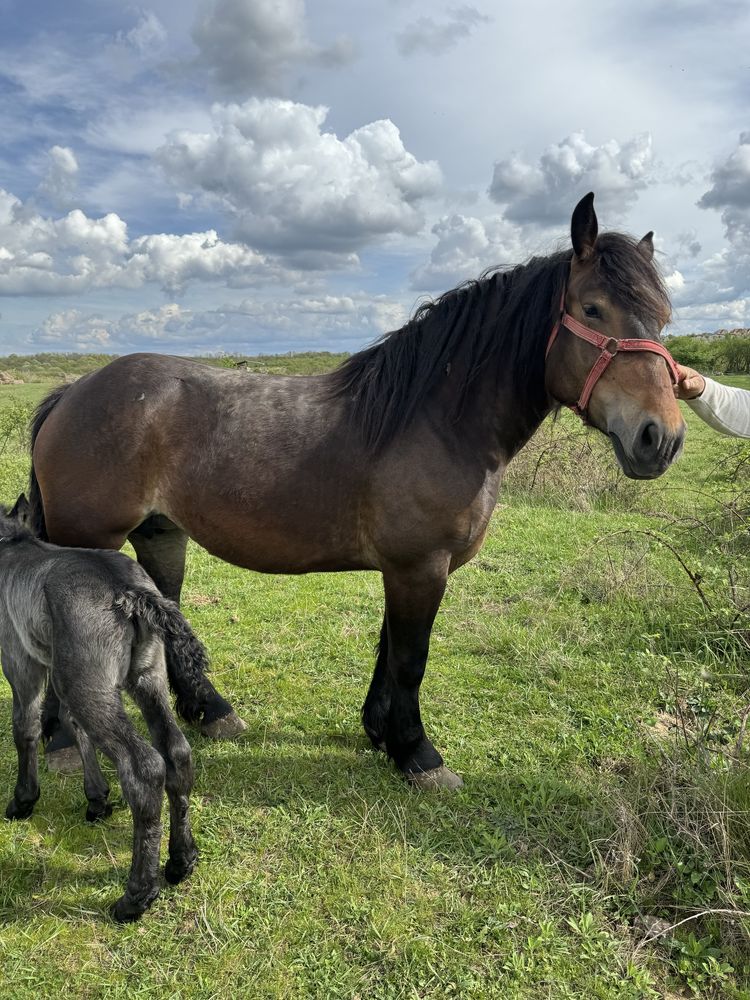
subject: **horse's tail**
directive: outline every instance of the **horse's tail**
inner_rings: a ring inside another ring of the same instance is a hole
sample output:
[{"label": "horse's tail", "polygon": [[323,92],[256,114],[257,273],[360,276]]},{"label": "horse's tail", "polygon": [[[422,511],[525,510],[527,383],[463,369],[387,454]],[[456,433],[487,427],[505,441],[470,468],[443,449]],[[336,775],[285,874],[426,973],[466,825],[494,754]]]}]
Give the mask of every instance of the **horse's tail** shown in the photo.
[{"label": "horse's tail", "polygon": [[30,526],[32,531],[36,536],[44,541],[48,541],[42,498],[33,462],[33,448],[40,430],[46,419],[68,389],[70,385],[64,384],[54,389],[39,403],[34,412],[30,426],[30,443],[32,455],[28,494],[31,521]]},{"label": "horse's tail", "polygon": [[139,588],[128,588],[116,597],[115,605],[143,632],[155,635],[164,642],[169,681],[175,695],[177,711],[182,718],[191,723],[200,721],[202,714],[200,704],[201,696],[208,682],[206,678],[209,668],[208,656],[204,647],[174,602],[153,591]]}]

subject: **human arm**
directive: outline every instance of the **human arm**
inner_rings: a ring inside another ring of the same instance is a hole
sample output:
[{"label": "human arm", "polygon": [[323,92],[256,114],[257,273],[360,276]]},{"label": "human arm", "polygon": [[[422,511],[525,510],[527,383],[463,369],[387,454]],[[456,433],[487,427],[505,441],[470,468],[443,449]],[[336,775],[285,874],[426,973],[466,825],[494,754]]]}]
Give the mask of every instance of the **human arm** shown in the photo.
[{"label": "human arm", "polygon": [[681,377],[675,388],[675,393],[678,399],[685,400],[693,411],[714,429],[725,435],[750,438],[750,391],[738,388],[726,386],[703,376],[692,369],[678,365],[678,370]]}]

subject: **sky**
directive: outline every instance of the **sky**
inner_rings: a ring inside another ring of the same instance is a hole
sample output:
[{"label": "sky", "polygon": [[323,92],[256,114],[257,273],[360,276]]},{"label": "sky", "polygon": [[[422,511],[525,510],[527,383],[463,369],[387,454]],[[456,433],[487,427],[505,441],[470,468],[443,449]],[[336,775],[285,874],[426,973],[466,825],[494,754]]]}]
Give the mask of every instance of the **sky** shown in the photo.
[{"label": "sky", "polygon": [[743,0],[630,0],[446,3],[417,0],[159,0],[143,5],[97,0],[0,1],[0,353],[146,350],[185,354],[355,350],[404,322],[419,303],[494,265],[511,265],[567,245],[571,211],[580,197],[593,189],[601,228],[654,234],[658,260],[674,300],[673,334],[750,325],[750,5]]}]

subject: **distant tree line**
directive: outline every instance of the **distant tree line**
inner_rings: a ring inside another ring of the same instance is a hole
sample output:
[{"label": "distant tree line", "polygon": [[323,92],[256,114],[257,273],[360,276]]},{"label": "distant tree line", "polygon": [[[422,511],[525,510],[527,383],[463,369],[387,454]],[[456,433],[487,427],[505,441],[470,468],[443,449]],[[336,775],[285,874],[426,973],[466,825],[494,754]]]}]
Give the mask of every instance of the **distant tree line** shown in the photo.
[{"label": "distant tree line", "polygon": [[675,359],[682,364],[700,371],[719,373],[731,373],[746,374],[750,373],[750,329],[745,336],[734,333],[708,337],[696,335],[668,337],[666,344]]}]

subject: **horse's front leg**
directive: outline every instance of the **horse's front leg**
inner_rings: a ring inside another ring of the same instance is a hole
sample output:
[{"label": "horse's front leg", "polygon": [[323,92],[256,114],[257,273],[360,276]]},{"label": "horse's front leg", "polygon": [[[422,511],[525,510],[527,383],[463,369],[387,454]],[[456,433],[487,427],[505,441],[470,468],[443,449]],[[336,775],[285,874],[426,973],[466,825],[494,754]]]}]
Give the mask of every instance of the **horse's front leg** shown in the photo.
[{"label": "horse's front leg", "polygon": [[408,781],[422,789],[444,787],[453,789],[462,786],[461,778],[445,766],[441,756],[425,733],[420,714],[419,691],[427,661],[432,625],[444,593],[448,570],[448,557],[435,559],[415,567],[390,568],[384,571],[387,632],[387,664],[390,700],[384,734],[387,751]]},{"label": "horse's front leg", "polygon": [[377,649],[376,664],[368,693],[362,709],[362,720],[364,728],[374,747],[379,750],[386,750],[385,739],[385,733],[391,700],[390,681],[388,673],[388,640],[387,617],[384,617]]}]

